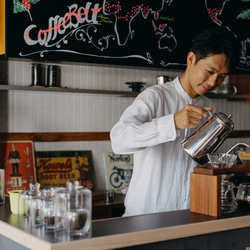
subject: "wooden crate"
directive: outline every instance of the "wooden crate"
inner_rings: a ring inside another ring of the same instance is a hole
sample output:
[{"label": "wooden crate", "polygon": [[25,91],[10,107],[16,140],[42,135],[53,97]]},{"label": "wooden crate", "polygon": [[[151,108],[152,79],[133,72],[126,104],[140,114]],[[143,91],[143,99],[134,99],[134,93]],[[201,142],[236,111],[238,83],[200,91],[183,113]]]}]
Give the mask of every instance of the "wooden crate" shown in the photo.
[{"label": "wooden crate", "polygon": [[230,168],[215,168],[211,166],[205,167],[198,167],[194,168],[194,173],[190,173],[190,211],[193,212],[207,215],[215,217],[221,217],[221,185],[222,179],[221,175],[227,174],[240,173],[250,173],[250,166],[244,165],[235,165]]}]

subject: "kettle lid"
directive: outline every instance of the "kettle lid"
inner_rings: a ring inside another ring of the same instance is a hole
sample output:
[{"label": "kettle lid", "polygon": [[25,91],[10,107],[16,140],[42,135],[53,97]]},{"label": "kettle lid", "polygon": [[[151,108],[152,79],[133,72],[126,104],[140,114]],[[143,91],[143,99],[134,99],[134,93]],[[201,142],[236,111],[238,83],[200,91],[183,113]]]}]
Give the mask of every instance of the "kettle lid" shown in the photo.
[{"label": "kettle lid", "polygon": [[234,124],[230,118],[233,116],[231,114],[229,115],[228,116],[221,112],[217,113],[212,114],[215,116],[216,120],[217,120],[224,125],[224,126],[230,128],[228,129],[232,129],[234,128]]}]

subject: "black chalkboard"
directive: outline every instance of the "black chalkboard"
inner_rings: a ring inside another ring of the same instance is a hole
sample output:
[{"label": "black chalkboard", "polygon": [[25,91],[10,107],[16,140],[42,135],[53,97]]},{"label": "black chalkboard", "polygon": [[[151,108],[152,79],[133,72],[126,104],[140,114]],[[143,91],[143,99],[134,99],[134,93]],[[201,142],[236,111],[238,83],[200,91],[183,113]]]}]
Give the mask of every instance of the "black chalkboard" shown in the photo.
[{"label": "black chalkboard", "polygon": [[79,0],[6,0],[6,44],[8,57],[16,57],[47,60],[74,61],[97,63],[127,65],[155,67],[180,67],[185,65],[187,52],[196,33],[207,27],[225,25],[240,39],[242,45],[240,69],[250,70],[250,60],[249,43],[250,31],[249,27],[250,7],[250,2],[245,0],[194,0],[190,1],[172,0],[95,0],[91,1]]}]

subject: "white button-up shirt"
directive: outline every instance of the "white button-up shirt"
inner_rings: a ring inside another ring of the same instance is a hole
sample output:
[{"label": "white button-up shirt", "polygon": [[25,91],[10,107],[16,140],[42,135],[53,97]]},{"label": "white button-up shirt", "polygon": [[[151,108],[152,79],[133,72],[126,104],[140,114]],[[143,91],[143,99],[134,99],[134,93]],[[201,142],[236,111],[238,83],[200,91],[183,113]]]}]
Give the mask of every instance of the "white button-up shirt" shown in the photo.
[{"label": "white button-up shirt", "polygon": [[134,163],[133,174],[125,200],[125,216],[184,209],[189,208],[190,204],[190,173],[197,164],[184,151],[181,146],[181,143],[184,138],[185,130],[175,130],[174,114],[182,109],[188,104],[195,105],[201,107],[212,107],[214,112],[215,107],[212,102],[206,97],[202,96],[192,99],[183,89],[177,77],[171,82],[151,87],[144,90],[124,112],[119,121],[111,130],[111,141],[113,151],[118,154],[123,154],[134,153]]}]

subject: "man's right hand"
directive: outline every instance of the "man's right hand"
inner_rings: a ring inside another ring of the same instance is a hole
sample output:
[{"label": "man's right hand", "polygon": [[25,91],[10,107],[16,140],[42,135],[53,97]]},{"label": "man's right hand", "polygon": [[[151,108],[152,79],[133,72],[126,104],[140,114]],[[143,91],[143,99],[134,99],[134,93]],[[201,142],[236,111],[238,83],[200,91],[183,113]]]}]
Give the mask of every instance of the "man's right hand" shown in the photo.
[{"label": "man's right hand", "polygon": [[183,109],[176,113],[174,115],[175,126],[178,131],[178,129],[195,128],[200,123],[202,118],[204,117],[208,118],[209,115],[207,111],[205,110],[212,112],[212,108],[208,107],[201,108],[201,107],[196,106],[188,104]]}]

